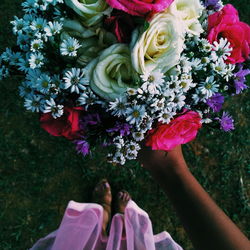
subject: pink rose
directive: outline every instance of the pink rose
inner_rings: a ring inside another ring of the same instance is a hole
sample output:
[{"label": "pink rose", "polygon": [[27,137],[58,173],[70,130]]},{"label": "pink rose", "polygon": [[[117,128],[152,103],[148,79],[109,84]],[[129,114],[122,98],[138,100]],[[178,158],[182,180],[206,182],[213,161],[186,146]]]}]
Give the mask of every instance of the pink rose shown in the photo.
[{"label": "pink rose", "polygon": [[104,22],[106,29],[110,30],[113,34],[114,33],[119,43],[129,43],[131,39],[131,34],[135,27],[135,25],[133,21],[132,16],[122,11],[113,11],[111,15],[112,16],[107,17]]},{"label": "pink rose", "polygon": [[166,9],[174,0],[106,0],[107,3],[112,7],[116,9],[118,9],[128,13],[132,15],[140,16],[144,16],[149,13],[152,12],[160,12]]},{"label": "pink rose", "polygon": [[59,117],[60,118],[54,119],[51,114],[52,113],[43,113],[40,118],[41,126],[44,130],[45,130],[50,134],[54,136],[62,136],[70,140],[76,139],[79,138],[79,134],[80,130],[79,123],[80,115],[83,111],[83,107],[72,107],[74,108],[65,107],[63,116]]},{"label": "pink rose", "polygon": [[215,41],[218,41],[220,37],[227,38],[230,43],[233,50],[232,51],[226,62],[232,64],[241,63],[245,61],[245,60],[249,58],[250,48],[250,26],[244,22],[240,22],[237,10],[230,4],[226,4],[222,10],[213,14],[208,17],[208,39],[211,44]]},{"label": "pink rose", "polygon": [[149,131],[148,138],[146,142],[146,146],[151,146],[153,150],[161,150],[168,151],[174,149],[178,145],[187,143],[193,140],[196,136],[198,131],[201,127],[201,119],[198,113],[191,111],[186,110],[183,114],[173,120],[168,124],[159,124],[156,128]]}]

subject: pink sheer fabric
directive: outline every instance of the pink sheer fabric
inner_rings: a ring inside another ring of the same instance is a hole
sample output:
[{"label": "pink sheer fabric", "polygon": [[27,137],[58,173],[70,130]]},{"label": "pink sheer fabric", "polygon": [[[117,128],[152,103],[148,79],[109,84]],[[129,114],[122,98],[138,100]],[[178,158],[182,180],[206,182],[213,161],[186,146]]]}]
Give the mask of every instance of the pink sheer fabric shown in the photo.
[{"label": "pink sheer fabric", "polygon": [[[117,214],[113,217],[109,233],[109,237],[102,236],[101,232],[103,216],[103,209],[100,205],[92,203],[79,203],[72,201],[69,202],[60,226],[58,230],[39,240],[30,250],[128,250],[182,250],[182,247],[177,244],[167,232],[163,232],[157,235],[153,235],[152,226],[151,222],[147,213],[138,207],[135,202],[130,200],[125,210],[125,215]],[[123,236],[123,226],[125,227],[126,237]]]}]

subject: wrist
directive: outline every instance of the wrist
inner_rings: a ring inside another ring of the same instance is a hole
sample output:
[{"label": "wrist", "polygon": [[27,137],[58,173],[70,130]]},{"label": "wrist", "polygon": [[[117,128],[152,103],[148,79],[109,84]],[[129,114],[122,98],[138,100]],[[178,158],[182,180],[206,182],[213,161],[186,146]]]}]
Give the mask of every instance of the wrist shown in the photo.
[{"label": "wrist", "polygon": [[162,151],[154,151],[149,148],[144,149],[143,156],[144,156],[141,161],[143,167],[152,173],[157,172],[164,172],[168,173],[172,175],[177,174],[179,174],[186,171],[189,171],[184,158],[182,152],[181,146],[178,146],[172,150],[168,152]]}]

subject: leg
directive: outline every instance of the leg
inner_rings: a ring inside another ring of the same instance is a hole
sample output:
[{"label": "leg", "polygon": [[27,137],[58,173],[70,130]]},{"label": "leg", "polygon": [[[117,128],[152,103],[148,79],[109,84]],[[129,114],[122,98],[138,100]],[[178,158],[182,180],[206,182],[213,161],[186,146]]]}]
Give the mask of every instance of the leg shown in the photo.
[{"label": "leg", "polygon": [[[122,190],[124,191],[120,191],[118,194],[116,202],[116,212],[119,213],[124,214],[125,209],[128,203],[131,198],[130,194],[126,191]],[[125,236],[125,228],[123,225],[123,231],[122,235]],[[123,224],[124,226],[124,223]]]},{"label": "leg", "polygon": [[103,208],[103,220],[102,231],[103,235],[107,235],[106,228],[107,230],[107,226],[110,221],[111,215],[111,210],[112,196],[110,184],[108,183],[106,179],[104,179],[97,184],[93,192],[93,202],[100,204]]}]

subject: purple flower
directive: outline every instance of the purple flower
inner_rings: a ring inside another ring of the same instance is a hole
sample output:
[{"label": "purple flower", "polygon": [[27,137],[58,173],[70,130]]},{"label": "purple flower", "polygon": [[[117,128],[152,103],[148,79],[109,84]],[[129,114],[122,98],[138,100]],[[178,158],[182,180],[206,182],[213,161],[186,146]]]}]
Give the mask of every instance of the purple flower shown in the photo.
[{"label": "purple flower", "polygon": [[132,127],[130,124],[126,123],[116,122],[115,127],[105,130],[109,133],[119,132],[120,134],[120,136],[126,136],[130,134],[130,130]]},{"label": "purple flower", "polygon": [[204,2],[204,6],[208,9],[218,10],[222,7],[220,3],[219,4],[219,0],[205,0]]},{"label": "purple flower", "polygon": [[77,152],[83,154],[84,156],[88,155],[90,151],[90,147],[88,142],[86,140],[82,139],[83,140],[75,140],[74,143],[76,144],[76,148]]},{"label": "purple flower", "polygon": [[243,90],[248,88],[249,87],[245,84],[246,78],[245,78],[249,73],[250,75],[250,70],[248,69],[243,70],[243,65],[240,65],[239,70],[238,72],[233,75],[235,76],[234,85],[236,90],[236,94],[240,94]]},{"label": "purple flower", "polygon": [[99,114],[89,114],[85,116],[84,116],[80,122],[80,128],[85,131],[89,125],[96,125],[101,123],[101,120]]},{"label": "purple flower", "polygon": [[207,100],[206,104],[211,108],[212,108],[213,112],[219,112],[221,109],[224,102],[224,96],[219,93],[215,93],[214,95]]},{"label": "purple flower", "polygon": [[223,114],[221,118],[216,118],[214,119],[219,120],[220,124],[220,129],[225,131],[226,132],[231,131],[229,130],[233,130],[235,129],[234,126],[234,119],[233,121],[231,114],[230,116],[228,112],[223,112]]}]

